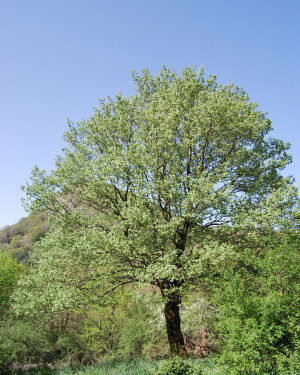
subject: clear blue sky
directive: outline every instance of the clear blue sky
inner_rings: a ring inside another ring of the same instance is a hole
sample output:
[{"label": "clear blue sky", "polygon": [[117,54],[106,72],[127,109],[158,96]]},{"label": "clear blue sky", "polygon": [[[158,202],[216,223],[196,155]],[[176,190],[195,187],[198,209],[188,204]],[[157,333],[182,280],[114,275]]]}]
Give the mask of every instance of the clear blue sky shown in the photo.
[{"label": "clear blue sky", "polygon": [[145,68],[156,74],[162,65],[170,66],[179,71],[185,65],[203,65],[207,74],[216,74],[221,84],[231,81],[244,88],[249,94],[252,101],[257,101],[263,111],[268,112],[274,128],[273,136],[292,143],[291,152],[295,160],[285,173],[294,175],[298,187],[300,183],[300,136],[299,119],[300,97],[300,0],[250,0],[109,0],[10,0],[0,2],[0,149],[1,171],[0,198],[0,226],[16,223],[21,217],[26,216],[20,201],[22,193],[19,187],[27,181],[35,164],[49,171],[62,146],[61,136],[66,128],[66,118],[77,121],[90,116],[100,97],[113,96],[121,91],[125,95],[134,94],[130,71]]}]

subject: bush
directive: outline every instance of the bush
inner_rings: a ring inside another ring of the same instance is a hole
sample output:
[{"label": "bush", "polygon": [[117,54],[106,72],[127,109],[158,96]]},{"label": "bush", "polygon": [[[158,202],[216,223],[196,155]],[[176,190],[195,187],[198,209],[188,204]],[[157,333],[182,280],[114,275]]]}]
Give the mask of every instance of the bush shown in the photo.
[{"label": "bush", "polygon": [[173,357],[167,360],[163,360],[160,364],[157,373],[157,375],[203,375],[202,371],[199,367],[194,364],[187,361],[179,357]]},{"label": "bush", "polygon": [[17,321],[19,322],[7,322],[1,327],[0,325],[0,373],[3,374],[9,373],[12,364],[41,363],[52,359],[51,356],[53,348],[48,336],[48,332],[42,327],[37,327],[25,322]]},{"label": "bush", "polygon": [[[161,318],[160,313],[160,309],[155,310],[151,304],[147,303],[141,299],[138,299],[131,307],[130,315],[124,323],[120,331],[119,352],[125,357],[151,357],[157,355],[163,355],[169,351],[165,351],[164,344],[166,341],[165,333],[159,325]],[[157,346],[159,347],[159,351],[157,350]]]},{"label": "bush", "polygon": [[[220,313],[218,326],[220,354],[218,363],[226,375],[245,374],[257,374],[266,373],[283,374],[289,371],[299,373],[300,363],[298,354],[300,333],[299,320],[300,316],[299,309],[299,249],[300,241],[299,234],[294,233],[289,235],[276,233],[259,241],[260,251],[258,256],[250,252],[251,248],[243,250],[243,255],[237,255],[238,260],[233,268],[228,267],[225,273],[223,288],[219,288],[219,301]],[[254,237],[250,239],[254,243]]]},{"label": "bush", "polygon": [[53,349],[52,344],[49,338],[49,334],[44,326],[35,326],[32,324],[25,322],[18,321],[6,326],[1,327],[1,338],[2,336],[1,344],[12,356],[15,362],[22,363],[39,363],[47,360],[49,355],[51,355]]},{"label": "bush", "polygon": [[8,255],[0,253],[0,318],[10,306],[10,298],[15,288],[20,277],[24,274],[26,270],[24,266]]}]

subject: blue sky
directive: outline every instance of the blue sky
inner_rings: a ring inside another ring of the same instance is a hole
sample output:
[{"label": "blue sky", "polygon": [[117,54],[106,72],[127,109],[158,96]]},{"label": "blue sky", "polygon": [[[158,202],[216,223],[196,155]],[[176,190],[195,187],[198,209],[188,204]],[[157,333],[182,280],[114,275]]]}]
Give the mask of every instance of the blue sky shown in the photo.
[{"label": "blue sky", "polygon": [[0,195],[0,226],[16,223],[21,217],[26,216],[20,201],[22,194],[20,186],[28,181],[32,169],[36,163],[41,169],[51,170],[53,162],[63,145],[61,137],[66,128],[67,117],[76,122],[91,115],[100,98],[122,92],[126,96],[135,93],[130,71],[146,68],[156,74],[163,65],[170,66],[179,71],[184,66],[204,65],[206,74],[216,74],[220,83],[231,81],[244,88],[263,111],[268,112],[274,128],[272,136],[292,143],[291,152],[295,160],[283,174],[293,174],[300,187],[300,135],[299,118],[300,96],[300,2],[296,0],[253,0],[249,1],[235,0],[113,0],[108,1],[96,0],[11,0],[0,2],[0,150],[1,172]]}]

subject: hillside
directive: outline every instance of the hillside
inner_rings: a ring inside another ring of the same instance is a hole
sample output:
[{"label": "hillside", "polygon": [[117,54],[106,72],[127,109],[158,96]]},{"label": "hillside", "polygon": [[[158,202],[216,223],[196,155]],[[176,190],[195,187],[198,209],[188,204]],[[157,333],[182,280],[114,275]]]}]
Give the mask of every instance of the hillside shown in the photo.
[{"label": "hillside", "polygon": [[9,225],[0,230],[0,248],[1,252],[9,254],[20,262],[25,263],[28,261],[28,256],[30,251],[38,240],[45,235],[46,231],[50,228],[46,220],[46,216],[42,213],[37,214],[32,214],[27,217],[20,219],[17,223],[13,225]]}]

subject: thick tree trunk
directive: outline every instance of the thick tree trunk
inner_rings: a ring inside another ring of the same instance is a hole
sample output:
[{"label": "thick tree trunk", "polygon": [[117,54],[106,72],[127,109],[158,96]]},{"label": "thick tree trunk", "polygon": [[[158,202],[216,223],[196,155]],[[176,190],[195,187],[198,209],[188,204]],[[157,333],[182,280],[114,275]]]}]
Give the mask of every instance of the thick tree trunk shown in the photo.
[{"label": "thick tree trunk", "polygon": [[180,298],[179,293],[175,291],[175,292],[170,293],[168,297],[168,301],[166,302],[164,312],[166,321],[168,338],[169,343],[170,347],[170,355],[178,355],[183,356],[188,354],[185,347],[184,340],[181,330],[180,323],[180,314],[179,310]]}]

